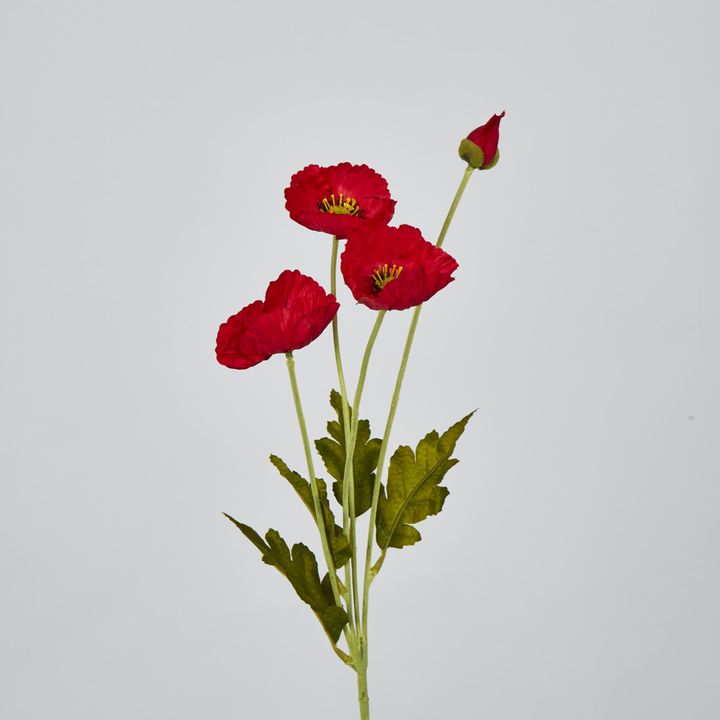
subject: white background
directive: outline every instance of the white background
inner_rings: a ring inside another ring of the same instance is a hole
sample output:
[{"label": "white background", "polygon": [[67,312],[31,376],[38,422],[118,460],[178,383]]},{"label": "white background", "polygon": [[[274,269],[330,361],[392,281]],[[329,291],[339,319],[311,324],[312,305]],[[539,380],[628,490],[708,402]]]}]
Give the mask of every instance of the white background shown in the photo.
[{"label": "white background", "polygon": [[[424,523],[422,544],[391,554],[371,597],[370,684],[373,718],[532,720],[711,720],[720,716],[719,651],[720,452],[718,178],[717,5],[709,2],[464,2],[420,3],[52,2],[0,1],[0,181],[2,553],[0,715],[9,720],[353,718],[357,712],[353,674],[336,660],[311,613],[220,512],[316,545],[308,515],[266,459],[274,451],[300,469],[303,459],[282,357],[241,373],[216,365],[213,344],[219,322],[258,297],[283,268],[298,268],[327,284],[329,240],[289,221],[282,194],[291,174],[308,163],[366,162],[385,176],[398,203],[396,221],[414,224],[434,241],[464,167],[455,152],[461,137],[504,108],[500,164],[473,177],[445,245],[460,263],[456,281],[428,304],[422,317],[392,440],[408,443],[479,408],[460,444],[444,513]],[[362,407],[380,432],[410,314],[391,313],[382,332]],[[322,433],[333,370],[328,333],[296,359],[313,436]],[[347,372],[352,382],[373,316],[340,289]]]}]

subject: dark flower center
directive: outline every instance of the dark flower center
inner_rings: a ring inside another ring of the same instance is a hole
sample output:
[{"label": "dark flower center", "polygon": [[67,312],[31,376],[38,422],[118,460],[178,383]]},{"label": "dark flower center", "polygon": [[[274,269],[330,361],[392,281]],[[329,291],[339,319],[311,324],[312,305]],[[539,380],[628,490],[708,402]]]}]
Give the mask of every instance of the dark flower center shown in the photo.
[{"label": "dark flower center", "polygon": [[404,267],[393,264],[392,266],[384,264],[377,267],[372,274],[371,279],[372,277],[373,284],[378,291],[382,290],[389,282],[396,280],[402,271]]},{"label": "dark flower center", "polygon": [[361,210],[355,199],[340,193],[338,199],[332,193],[329,200],[326,196],[318,203],[318,207],[321,212],[333,214],[356,216],[360,214]]}]

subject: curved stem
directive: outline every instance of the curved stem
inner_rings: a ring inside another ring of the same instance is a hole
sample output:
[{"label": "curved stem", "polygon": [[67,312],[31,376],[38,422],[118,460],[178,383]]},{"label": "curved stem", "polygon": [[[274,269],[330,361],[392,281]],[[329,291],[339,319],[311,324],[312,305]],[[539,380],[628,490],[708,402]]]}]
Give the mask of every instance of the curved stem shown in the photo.
[{"label": "curved stem", "polygon": [[[384,559],[384,553],[376,567],[372,567],[372,553],[378,504],[385,459],[405,373],[422,307],[422,303],[415,308],[409,328],[391,402],[380,451],[373,494],[366,549],[365,572],[363,592],[362,621],[358,628],[358,634],[367,640],[368,623],[369,593],[370,583],[379,570]],[[436,243],[436,247],[441,247],[460,201],[474,169],[469,164],[465,170],[462,178],[451,204]]]},{"label": "curved stem", "polygon": [[[328,567],[330,582],[336,604],[342,608],[341,596],[337,582],[336,571],[330,549],[321,506],[317,480],[315,474],[308,434],[298,388],[294,365],[293,352],[286,352],[286,359],[293,397],[304,448],[313,501],[315,510],[316,522],[320,536],[323,553]],[[346,625],[344,631],[349,647],[353,647],[352,642],[354,640]]]}]

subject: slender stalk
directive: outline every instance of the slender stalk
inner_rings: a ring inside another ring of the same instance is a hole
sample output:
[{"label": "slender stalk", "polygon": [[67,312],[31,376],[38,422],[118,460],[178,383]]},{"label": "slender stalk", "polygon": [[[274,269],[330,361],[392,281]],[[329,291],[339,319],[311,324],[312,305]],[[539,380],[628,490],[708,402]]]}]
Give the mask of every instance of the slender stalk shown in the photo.
[{"label": "slender stalk", "polygon": [[462,179],[454,197],[436,243],[436,247],[441,247],[444,241],[447,232],[468,182],[472,174],[474,169],[472,166],[468,165],[465,170]]},{"label": "slender stalk", "polygon": [[[350,424],[348,398],[341,356],[338,319],[337,314],[332,321],[332,329],[334,352],[341,397],[344,436],[348,438],[350,431]],[[332,242],[330,276],[330,286],[331,292],[337,299],[337,262],[339,241],[337,236],[332,236]],[[345,587],[346,591],[345,598],[351,626],[355,627],[355,619],[351,601],[351,574],[350,565],[346,564],[344,569],[345,575]],[[350,535],[350,513],[348,488],[344,488],[343,497],[343,530],[349,543],[352,543]]]},{"label": "slender stalk", "polygon": [[356,525],[355,510],[354,471],[353,462],[358,430],[360,404],[370,359],[375,342],[386,313],[385,309],[378,312],[367,343],[362,361],[356,389],[353,400],[350,436],[346,436],[346,455],[343,479],[343,491],[349,491],[350,523],[350,538],[352,551],[351,562],[353,609],[357,619],[358,631],[360,620],[359,589],[357,578],[357,561],[355,523]]},{"label": "slender stalk", "polygon": [[[337,582],[336,571],[330,549],[321,507],[318,486],[316,478],[308,434],[300,398],[295,371],[293,352],[286,352],[286,358],[292,392],[305,453],[317,525],[320,536],[323,553],[328,567],[330,582],[336,604],[342,608],[341,596]],[[348,647],[353,648],[353,633],[348,632],[347,625],[344,629]]]},{"label": "slender stalk", "polygon": [[[338,315],[333,318],[332,325],[333,343],[339,384],[342,401],[342,408],[343,420],[346,434],[350,429],[348,395],[344,375],[340,348]],[[332,242],[330,282],[331,293],[337,298],[336,283],[337,266],[338,246],[339,242],[337,236],[333,236]]]},{"label": "slender stalk", "polygon": [[392,398],[379,455],[372,501],[366,550],[362,611],[362,621],[359,625],[359,631],[363,637],[367,637],[367,633],[370,584],[377,570],[372,568],[372,554],[376,520],[381,481],[390,435],[398,404],[403,381],[422,306],[418,305],[414,310],[405,344]]},{"label": "slender stalk", "polygon": [[[418,305],[414,310],[402,356],[384,432],[379,457],[373,494],[366,550],[365,570],[362,611],[362,621],[359,625],[358,633],[367,643],[369,598],[369,590],[370,584],[382,565],[383,556],[377,567],[372,567],[372,554],[378,503],[382,477],[384,470],[384,463],[406,369],[422,307]],[[441,247],[465,189],[474,169],[469,164],[465,170],[442,227],[436,243],[436,247]]]}]

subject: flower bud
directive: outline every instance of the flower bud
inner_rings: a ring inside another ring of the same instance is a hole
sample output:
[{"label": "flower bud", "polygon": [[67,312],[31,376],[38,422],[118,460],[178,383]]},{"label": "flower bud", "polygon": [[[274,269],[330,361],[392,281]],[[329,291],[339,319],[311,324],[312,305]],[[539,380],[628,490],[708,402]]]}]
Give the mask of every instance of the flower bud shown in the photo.
[{"label": "flower bud", "polygon": [[494,115],[483,125],[477,128],[461,141],[458,152],[462,159],[475,169],[490,169],[497,164],[499,157],[498,145],[499,139],[499,127],[500,121],[505,115],[504,111],[499,115]]}]

